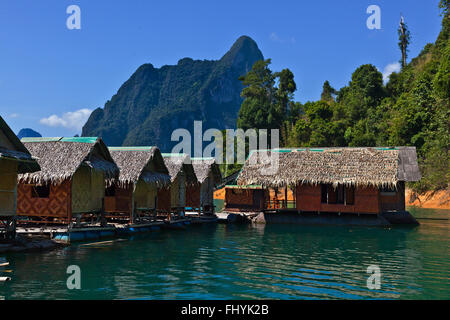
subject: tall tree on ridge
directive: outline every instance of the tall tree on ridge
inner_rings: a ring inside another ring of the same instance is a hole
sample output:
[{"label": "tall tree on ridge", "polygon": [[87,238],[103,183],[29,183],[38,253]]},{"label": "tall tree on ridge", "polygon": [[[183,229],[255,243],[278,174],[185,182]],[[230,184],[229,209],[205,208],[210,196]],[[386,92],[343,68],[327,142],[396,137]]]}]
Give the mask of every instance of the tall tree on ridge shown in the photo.
[{"label": "tall tree on ridge", "polygon": [[277,95],[278,97],[281,110],[287,116],[289,106],[289,102],[293,100],[293,94],[296,90],[296,84],[294,80],[294,76],[292,72],[288,69],[284,69],[280,72],[276,72],[274,76],[279,79],[279,83],[277,91]]},{"label": "tall tree on ridge", "polygon": [[321,100],[327,102],[334,101],[334,97],[337,93],[337,91],[332,87],[331,86],[328,80],[326,80],[323,85],[323,89],[321,95]]},{"label": "tall tree on ridge", "polygon": [[410,31],[409,31],[402,15],[401,18],[398,30],[399,39],[399,43],[398,44],[402,54],[402,58],[401,63],[403,69],[406,66],[407,62],[406,63],[408,48],[409,43],[410,45]]},{"label": "tall tree on ridge", "polygon": [[[283,114],[284,120],[288,118],[291,110],[296,108],[293,102],[293,95],[297,88],[294,79],[294,74],[290,70],[286,68],[279,72],[277,72],[273,75],[278,79],[277,98],[280,112]],[[283,121],[280,125],[280,136],[281,140],[280,142],[282,146],[287,144],[288,137],[289,125],[288,121]]]},{"label": "tall tree on ridge", "polygon": [[251,70],[245,75],[238,78],[244,86],[241,95],[244,99],[239,112],[237,123],[237,127],[246,130],[251,128],[258,129],[267,129],[278,128],[283,116],[277,108],[276,101],[275,76],[268,66],[271,62],[271,58],[266,60],[260,60],[255,62]]}]

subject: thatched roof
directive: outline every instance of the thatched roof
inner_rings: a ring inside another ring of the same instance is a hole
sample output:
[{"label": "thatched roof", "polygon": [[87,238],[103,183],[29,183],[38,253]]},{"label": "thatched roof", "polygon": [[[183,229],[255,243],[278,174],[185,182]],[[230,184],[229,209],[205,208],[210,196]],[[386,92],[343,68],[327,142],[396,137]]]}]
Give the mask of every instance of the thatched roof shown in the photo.
[{"label": "thatched roof", "polygon": [[[238,177],[238,185],[258,184],[267,187],[273,187],[294,186],[300,184],[331,184],[335,186],[339,184],[359,186],[396,186],[399,181],[418,181],[420,177],[415,147],[396,147],[392,148],[327,148],[305,149],[282,149],[267,151],[257,151],[251,153]],[[278,157],[278,170],[271,170],[277,165],[272,165],[270,158],[272,154]]]},{"label": "thatched roof", "polygon": [[30,153],[6,123],[0,115],[0,158],[13,159],[18,161],[18,173],[34,172],[40,170],[40,168],[36,160],[32,158]]},{"label": "thatched roof", "polygon": [[190,156],[186,154],[164,153],[162,155],[166,166],[169,172],[171,178],[171,182],[175,181],[175,180],[181,172],[184,172],[186,176],[186,182],[189,184],[193,184],[198,182],[194,169],[192,165]]},{"label": "thatched roof", "polygon": [[[159,148],[150,146],[148,147],[110,147],[108,148],[114,160],[120,169],[119,184],[125,185],[128,184],[134,184],[138,182],[138,180],[142,180],[150,184],[154,184],[159,187],[168,185],[170,182],[170,176],[161,154]],[[153,169],[149,170],[151,166]]]},{"label": "thatched roof", "polygon": [[23,183],[33,183],[40,184],[51,183],[55,185],[62,183],[65,179],[70,179],[80,166],[88,166],[96,170],[104,172],[106,181],[110,181],[117,178],[119,173],[119,169],[112,158],[106,146],[100,138],[94,137],[80,138],[23,138],[22,141],[34,157],[36,157],[41,168],[41,171],[19,175],[19,181]]},{"label": "thatched roof", "polygon": [[214,158],[190,158],[196,175],[199,182],[202,183],[207,179],[210,173],[212,173],[214,179],[214,183],[217,185],[221,183],[222,179],[221,173],[219,167],[216,162]]}]

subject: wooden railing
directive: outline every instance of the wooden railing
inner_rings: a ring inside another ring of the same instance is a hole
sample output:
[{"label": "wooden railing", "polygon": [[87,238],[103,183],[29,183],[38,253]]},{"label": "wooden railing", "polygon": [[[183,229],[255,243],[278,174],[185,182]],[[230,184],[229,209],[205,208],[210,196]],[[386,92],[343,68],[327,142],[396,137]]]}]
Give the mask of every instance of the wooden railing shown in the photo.
[{"label": "wooden railing", "polygon": [[294,200],[287,200],[273,199],[271,200],[267,200],[265,204],[265,208],[268,209],[275,209],[273,210],[282,209],[295,209],[296,207],[296,201]]}]

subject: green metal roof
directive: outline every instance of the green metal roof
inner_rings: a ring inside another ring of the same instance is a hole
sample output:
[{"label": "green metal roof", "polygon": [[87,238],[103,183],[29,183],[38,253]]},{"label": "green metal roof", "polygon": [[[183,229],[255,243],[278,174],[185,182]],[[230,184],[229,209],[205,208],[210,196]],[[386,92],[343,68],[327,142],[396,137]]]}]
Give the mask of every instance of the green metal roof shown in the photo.
[{"label": "green metal roof", "polygon": [[374,149],[381,150],[399,150],[399,148],[397,147],[377,147]]},{"label": "green metal roof", "polygon": [[162,153],[162,156],[165,157],[182,157],[188,154],[180,153]]},{"label": "green metal roof", "polygon": [[98,139],[98,137],[65,137],[60,140],[63,142],[73,142],[90,143],[95,143]]},{"label": "green metal roof", "polygon": [[28,142],[26,143],[35,142],[54,142],[58,141],[65,142],[71,142],[90,143],[94,143],[99,139],[96,137],[32,137],[34,138],[29,137],[25,137],[20,140],[23,142]]},{"label": "green metal roof", "polygon": [[61,137],[32,137],[34,138],[29,137],[25,137],[20,140],[23,142],[46,142],[55,141],[59,141],[63,138]]},{"label": "green metal roof", "polygon": [[155,147],[153,146],[125,146],[123,147],[109,147],[107,148],[111,151],[148,151]]}]

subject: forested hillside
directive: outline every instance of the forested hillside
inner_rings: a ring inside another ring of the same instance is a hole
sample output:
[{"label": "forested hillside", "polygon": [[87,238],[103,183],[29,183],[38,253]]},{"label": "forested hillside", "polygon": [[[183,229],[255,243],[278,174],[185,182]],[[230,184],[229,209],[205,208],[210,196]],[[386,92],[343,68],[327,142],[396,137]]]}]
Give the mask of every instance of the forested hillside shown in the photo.
[{"label": "forested hillside", "polygon": [[[371,64],[362,65],[354,71],[347,86],[336,90],[325,80],[320,101],[310,101],[303,104],[293,101],[293,93],[297,89],[292,73],[287,69],[275,74],[269,69],[270,59],[257,62],[249,73],[241,79],[246,87],[242,92],[244,99],[237,123],[241,128],[280,128],[282,139],[281,144],[286,147],[381,146],[416,146],[423,178],[420,182],[410,185],[418,192],[447,189],[450,178],[449,166],[450,128],[450,53],[448,0],[443,0],[439,3],[442,14],[442,29],[435,43],[427,44],[419,55],[403,66],[400,72],[391,74],[389,81],[384,85],[381,73]],[[404,29],[399,29],[399,47],[405,49],[410,40],[404,23]],[[401,61],[407,61],[404,55]]]}]

